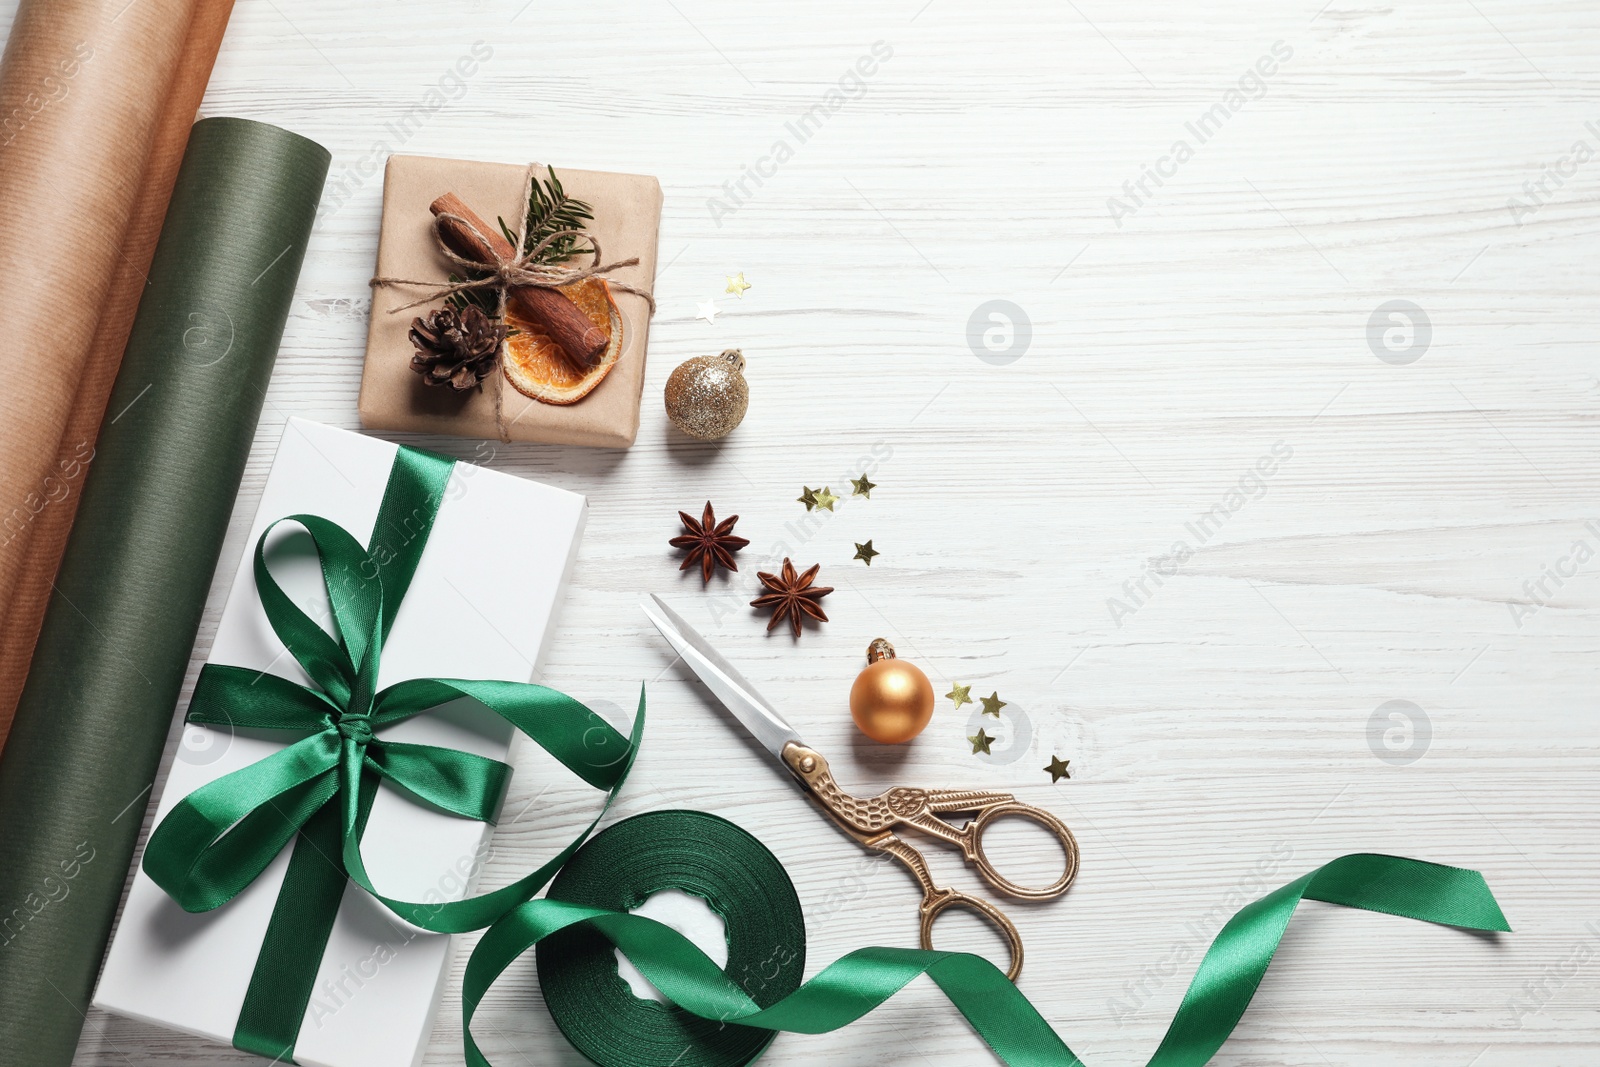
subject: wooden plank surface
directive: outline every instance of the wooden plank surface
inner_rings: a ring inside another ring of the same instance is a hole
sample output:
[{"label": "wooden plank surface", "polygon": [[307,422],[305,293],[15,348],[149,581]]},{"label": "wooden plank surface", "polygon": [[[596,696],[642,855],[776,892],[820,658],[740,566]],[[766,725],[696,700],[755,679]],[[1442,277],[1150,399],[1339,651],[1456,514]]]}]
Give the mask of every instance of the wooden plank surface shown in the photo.
[{"label": "wooden plank surface", "polygon": [[[1600,602],[1597,278],[1600,10],[1569,0],[1418,0],[1405,5],[907,0],[786,6],[695,0],[551,6],[504,0],[366,5],[264,0],[237,10],[204,110],[284,124],[331,147],[335,168],[219,574],[231,574],[284,418],[294,413],[353,429],[385,155],[391,150],[655,173],[667,193],[643,432],[630,452],[495,445],[490,465],[589,495],[592,519],[542,679],[623,718],[641,679],[650,683],[651,733],[619,814],[686,806],[726,814],[768,842],[791,872],[808,911],[810,973],[853,947],[914,941],[914,888],[901,872],[867,864],[734,732],[668,657],[634,604],[640,590],[662,591],[734,656],[859,792],[902,783],[1010,789],[1063,815],[1083,844],[1082,877],[1064,901],[1015,910],[1031,953],[1021,987],[1093,1067],[1142,1064],[1155,1047],[1232,892],[1252,895],[1346,851],[1392,852],[1483,869],[1517,932],[1498,939],[1307,904],[1219,1064],[1564,1066],[1600,1060],[1600,871],[1594,670]],[[859,741],[844,702],[868,640],[882,634],[928,671],[941,695],[956,681],[1011,703],[991,760],[969,754],[969,711],[944,702],[927,734],[905,751]],[[780,1038],[765,1063],[953,1066],[987,1062],[982,1044],[931,986],[920,982],[868,1019],[832,1036]],[[750,417],[721,447],[669,434],[659,393],[677,361],[733,345],[749,357]],[[482,1043],[497,1064],[578,1064],[542,1008],[530,959],[510,970],[483,1010]],[[757,567],[784,554],[822,564],[832,622],[791,643],[747,610]],[[95,1013],[77,1059],[82,1065],[251,1064],[251,1057]],[[708,497],[752,539],[739,575],[702,593],[664,543]],[[500,830],[488,878],[505,881],[572,830],[591,798],[558,780],[527,815]],[[981,343],[990,300],[1020,307],[1032,334],[1009,361]],[[881,488],[817,518],[794,501],[804,484],[841,488],[868,462]],[[461,955],[426,1063],[459,1064]],[[876,44],[881,60],[802,141],[790,131]],[[527,752],[506,810],[519,811],[551,781]],[[216,585],[193,663],[203,662],[226,589]],[[451,72],[479,40],[494,52],[469,78]],[[1055,753],[1072,760],[1073,778],[1053,786],[1040,768]],[[472,459],[474,441],[400,438]],[[754,287],[741,299],[723,293],[725,275],[743,270]],[[882,554],[868,570],[850,556],[869,536]],[[971,886],[951,855],[937,855],[938,875]],[[407,124],[402,117],[437,91],[444,104]]]}]

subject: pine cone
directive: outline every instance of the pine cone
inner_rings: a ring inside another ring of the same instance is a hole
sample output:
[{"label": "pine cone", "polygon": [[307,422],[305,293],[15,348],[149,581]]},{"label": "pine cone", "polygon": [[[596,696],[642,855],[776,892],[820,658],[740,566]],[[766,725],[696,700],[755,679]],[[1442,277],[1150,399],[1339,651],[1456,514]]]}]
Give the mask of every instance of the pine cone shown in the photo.
[{"label": "pine cone", "polygon": [[433,311],[426,319],[419,317],[414,319],[408,335],[416,350],[410,367],[423,376],[424,383],[430,386],[447,386],[458,392],[478,388],[484,378],[493,371],[508,328],[473,304],[459,310],[448,306]]}]

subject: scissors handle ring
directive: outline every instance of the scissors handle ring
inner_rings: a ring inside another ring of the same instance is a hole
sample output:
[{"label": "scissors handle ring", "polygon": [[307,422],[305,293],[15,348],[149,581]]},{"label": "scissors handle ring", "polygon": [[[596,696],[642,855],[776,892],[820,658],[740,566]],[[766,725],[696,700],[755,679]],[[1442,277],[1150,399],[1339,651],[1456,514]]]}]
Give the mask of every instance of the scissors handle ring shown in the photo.
[{"label": "scissors handle ring", "polygon": [[953,889],[943,889],[925,896],[920,909],[921,919],[920,938],[921,948],[933,951],[932,934],[933,924],[938,915],[951,907],[961,907],[973,911],[996,927],[1006,940],[1010,950],[1010,963],[1005,976],[1015,984],[1021,973],[1024,951],[1019,931],[1004,913],[985,901]]},{"label": "scissors handle ring", "polygon": [[[1065,824],[1047,810],[1013,800],[984,807],[963,830],[965,839],[963,850],[974,863],[984,880],[997,890],[1018,899],[1033,900],[1049,900],[1064,893],[1074,881],[1078,870],[1079,852],[1074,836]],[[1008,816],[1024,817],[1038,823],[1053,834],[1061,844],[1065,857],[1065,867],[1061,876],[1048,887],[1038,888],[1021,886],[1009,880],[996,869],[984,851],[983,840],[985,831],[994,820]]]},{"label": "scissors handle ring", "polygon": [[923,949],[933,950],[932,935],[934,922],[941,913],[953,907],[961,907],[975,912],[999,931],[1009,946],[1010,964],[1005,975],[1014,983],[1020,974],[1024,953],[1020,933],[1006,915],[985,901],[956,890],[935,885],[921,852],[893,833],[884,833],[862,840],[866,846],[893,856],[909,869],[923,890],[923,899],[920,906],[920,944]]}]

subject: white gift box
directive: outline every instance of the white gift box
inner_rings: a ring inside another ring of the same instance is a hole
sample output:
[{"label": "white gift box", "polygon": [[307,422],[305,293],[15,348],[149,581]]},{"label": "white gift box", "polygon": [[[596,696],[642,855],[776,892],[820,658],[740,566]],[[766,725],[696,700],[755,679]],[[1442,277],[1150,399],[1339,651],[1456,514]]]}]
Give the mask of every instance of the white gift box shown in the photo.
[{"label": "white gift box", "polygon": [[[458,462],[415,575],[382,653],[379,687],[416,677],[528,680],[534,673],[577,549],[587,505],[583,496]],[[187,914],[139,869],[105,962],[93,1003],[109,1011],[229,1044],[290,855],[291,845],[231,902],[207,914]],[[323,958],[293,1056],[304,1067],[396,1067],[420,1062],[431,1030],[452,940],[406,925],[356,886],[348,885]],[[263,610],[251,568],[256,540],[271,522],[293,513],[311,513],[339,523],[363,544],[369,543],[397,445],[292,417],[286,426],[211,650],[211,662],[272,672],[305,685],[311,681],[273,633]],[[389,895],[418,902],[469,895],[493,828],[432,811],[387,788],[379,790],[362,847],[374,884]],[[189,725],[159,803],[157,821],[190,791],[269,756],[289,742],[282,733]],[[505,760],[515,730],[480,704],[463,699],[384,730],[387,739],[450,747]],[[285,523],[268,540],[268,562],[281,587],[314,619],[328,619],[327,599],[309,538],[297,524]]]}]

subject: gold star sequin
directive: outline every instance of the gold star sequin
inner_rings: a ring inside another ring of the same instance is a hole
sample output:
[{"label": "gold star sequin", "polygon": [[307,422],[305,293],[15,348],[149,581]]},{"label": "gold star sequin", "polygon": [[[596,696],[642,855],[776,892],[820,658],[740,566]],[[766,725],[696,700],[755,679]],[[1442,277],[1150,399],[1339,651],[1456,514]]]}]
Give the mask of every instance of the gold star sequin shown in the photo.
[{"label": "gold star sequin", "polygon": [[870,499],[870,491],[877,486],[869,481],[867,476],[864,473],[859,479],[850,479],[853,486],[852,496],[862,496]]},{"label": "gold star sequin", "polygon": [[953,701],[955,708],[959,709],[962,705],[973,702],[969,695],[970,685],[962,685],[958,683],[953,683],[953,689],[945,696]]},{"label": "gold star sequin", "polygon": [[826,487],[814,493],[814,503],[817,508],[833,511],[833,506],[840,498],[831,493],[831,488]]},{"label": "gold star sequin", "polygon": [[803,487],[803,492],[797,500],[805,505],[806,510],[810,511],[816,506],[817,502],[815,492],[808,487]]},{"label": "gold star sequin", "polygon": [[866,565],[870,566],[873,557],[882,554],[873,549],[871,538],[865,544],[857,543],[855,545],[857,551],[853,559],[858,559],[863,561]]},{"label": "gold star sequin", "polygon": [[1001,701],[996,691],[988,697],[981,698],[982,710],[982,714],[987,715],[991,715],[998,718],[1001,708],[1007,706],[1007,702]]},{"label": "gold star sequin", "polygon": [[972,754],[991,754],[990,747],[994,739],[985,733],[981,727],[976,735],[968,736],[967,740],[972,744]]},{"label": "gold star sequin", "polygon": [[725,292],[742,298],[745,291],[752,287],[745,279],[743,272],[739,272],[737,275],[727,276],[727,284]]},{"label": "gold star sequin", "polygon": [[1062,760],[1053,754],[1050,763],[1043,769],[1052,776],[1052,783],[1058,782],[1063,777],[1071,779],[1068,767],[1070,761]]}]

